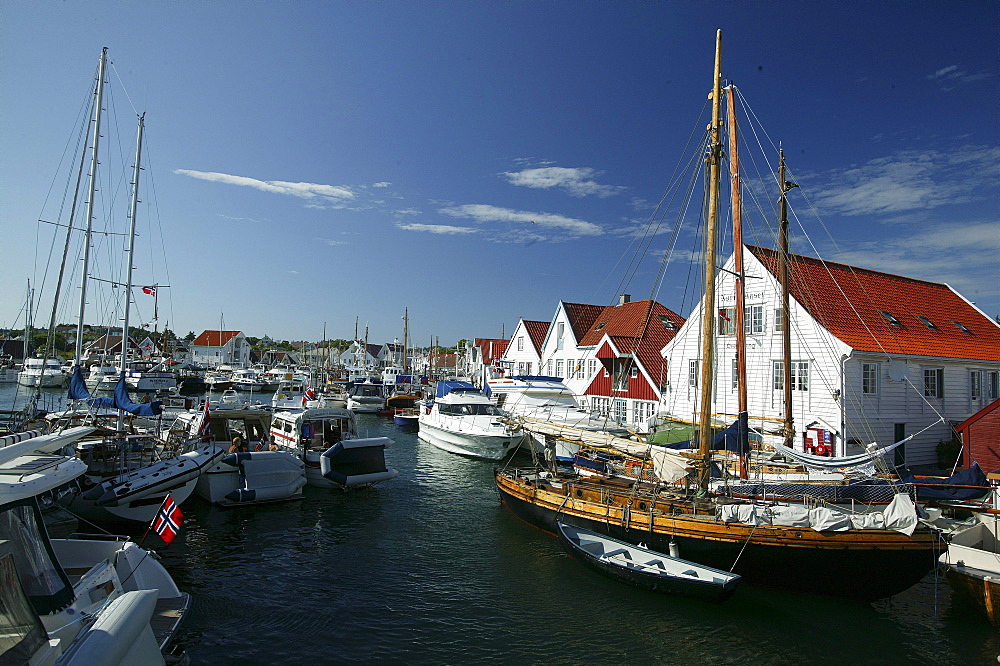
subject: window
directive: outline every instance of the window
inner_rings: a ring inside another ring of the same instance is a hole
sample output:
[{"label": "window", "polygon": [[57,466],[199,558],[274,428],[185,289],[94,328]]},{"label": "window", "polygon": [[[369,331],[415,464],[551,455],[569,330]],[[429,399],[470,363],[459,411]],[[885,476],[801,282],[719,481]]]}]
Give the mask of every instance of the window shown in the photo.
[{"label": "window", "polygon": [[995,371],[987,372],[987,382],[988,398],[990,402],[1000,397],[1000,372]]},{"label": "window", "polygon": [[744,330],[747,335],[759,335],[764,333],[764,323],[763,306],[757,305],[744,307]]},{"label": "window", "polygon": [[879,314],[891,325],[899,327],[902,327],[902,323],[892,314],[886,311],[879,311]]},{"label": "window", "polygon": [[732,359],[731,380],[731,388],[735,390],[739,385],[738,381],[739,377],[738,367],[738,361],[737,357]]},{"label": "window", "polygon": [[576,376],[576,372],[575,359],[568,359],[566,368],[567,370],[567,378],[571,379]]},{"label": "window", "polygon": [[[796,391],[808,391],[809,379],[809,361],[792,361],[790,365],[791,383],[791,390]],[[784,374],[783,361],[773,361],[772,384],[774,390],[784,390]]]},{"label": "window", "polygon": [[633,423],[638,424],[646,424],[653,415],[654,411],[655,403],[638,401],[634,403],[633,419]]},{"label": "window", "polygon": [[608,322],[604,321],[598,324],[594,329],[595,332],[601,331],[606,325],[607,323]]},{"label": "window", "polygon": [[970,400],[977,401],[981,400],[983,392],[983,375],[982,371],[976,370],[970,371]]},{"label": "window", "polygon": [[879,393],[879,372],[880,368],[878,363],[864,363],[862,366],[862,393],[870,395]]},{"label": "window", "polygon": [[637,378],[638,376],[638,370],[637,366],[633,365],[631,368],[630,373],[630,377],[633,378]]},{"label": "window", "polygon": [[558,359],[555,364],[556,370],[556,376],[561,378],[565,378],[564,371],[564,359]]},{"label": "window", "polygon": [[924,397],[943,398],[944,396],[943,376],[944,372],[943,368],[925,368],[923,372],[924,376]]},{"label": "window", "polygon": [[777,333],[784,332],[784,322],[782,314],[783,310],[780,308],[776,308],[778,309],[774,309],[774,325],[773,330]]},{"label": "window", "polygon": [[614,412],[613,419],[620,423],[627,423],[628,404],[626,400],[616,399],[613,405]]},{"label": "window", "polygon": [[626,367],[620,360],[616,359],[613,365],[613,372],[612,391],[628,391],[628,376],[626,372]]},{"label": "window", "polygon": [[564,340],[565,324],[561,321],[557,326],[557,350],[562,350],[564,347]]},{"label": "window", "polygon": [[597,359],[588,359],[588,377],[592,377],[596,374],[597,366]]},{"label": "window", "polygon": [[916,317],[931,330],[939,330],[937,326],[926,317],[922,315]]},{"label": "window", "polygon": [[697,387],[699,380],[699,360],[693,359],[689,361],[688,385],[692,387]]},{"label": "window", "polygon": [[972,335],[972,331],[961,323],[955,320],[952,320],[952,323],[957,327],[964,333]]},{"label": "window", "polygon": [[719,335],[728,336],[735,335],[736,331],[735,308],[730,307],[728,308],[720,308],[718,312],[718,321],[717,326]]},{"label": "window", "polygon": [[524,351],[524,337],[522,336],[518,336],[517,341],[517,351]]},{"label": "window", "polygon": [[552,374],[552,359],[549,359],[546,363],[546,369],[545,374],[551,376]]},{"label": "window", "polygon": [[659,314],[657,316],[664,328],[669,331],[677,330],[677,325],[665,315]]}]

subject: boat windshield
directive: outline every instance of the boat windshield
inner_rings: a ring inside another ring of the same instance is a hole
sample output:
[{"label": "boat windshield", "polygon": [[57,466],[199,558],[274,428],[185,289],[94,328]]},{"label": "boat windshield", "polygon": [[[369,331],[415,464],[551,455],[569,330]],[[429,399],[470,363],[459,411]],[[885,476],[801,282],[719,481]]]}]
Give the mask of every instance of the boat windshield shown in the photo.
[{"label": "boat windshield", "polygon": [[493,404],[442,404],[438,405],[440,413],[446,415],[464,416],[471,415],[488,415],[492,416],[502,414]]},{"label": "boat windshield", "polygon": [[8,554],[0,557],[0,579],[4,580],[0,588],[0,663],[21,664],[30,663],[40,649],[47,644],[48,636],[36,612],[34,612],[21,586],[17,582],[17,572],[12,555]]},{"label": "boat windshield", "polygon": [[48,614],[66,606],[73,600],[74,593],[71,584],[56,559],[44,528],[41,514],[33,497],[3,505],[0,509],[0,558],[10,554],[22,588],[39,615]]}]

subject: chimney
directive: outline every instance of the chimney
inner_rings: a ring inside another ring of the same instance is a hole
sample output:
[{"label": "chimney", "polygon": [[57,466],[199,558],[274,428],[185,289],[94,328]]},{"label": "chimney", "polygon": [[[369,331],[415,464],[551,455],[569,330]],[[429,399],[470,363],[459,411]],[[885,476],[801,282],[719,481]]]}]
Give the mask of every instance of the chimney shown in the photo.
[{"label": "chimney", "polygon": [[619,298],[619,305],[622,305],[630,302],[630,295],[628,294],[621,294]]}]

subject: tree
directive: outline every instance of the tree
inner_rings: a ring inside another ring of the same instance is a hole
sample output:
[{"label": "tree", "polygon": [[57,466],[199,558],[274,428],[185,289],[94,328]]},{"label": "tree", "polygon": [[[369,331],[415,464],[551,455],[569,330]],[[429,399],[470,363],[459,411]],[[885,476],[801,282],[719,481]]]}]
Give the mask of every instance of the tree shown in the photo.
[{"label": "tree", "polygon": [[196,336],[193,331],[189,331],[189,333],[184,337],[184,341],[188,343],[190,343],[194,341],[196,337]]}]

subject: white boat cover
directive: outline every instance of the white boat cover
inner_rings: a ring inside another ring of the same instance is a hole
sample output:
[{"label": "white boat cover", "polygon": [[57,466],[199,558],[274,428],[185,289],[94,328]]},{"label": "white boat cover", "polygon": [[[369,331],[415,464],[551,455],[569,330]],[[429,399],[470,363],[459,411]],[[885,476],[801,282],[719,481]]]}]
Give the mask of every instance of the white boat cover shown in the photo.
[{"label": "white boat cover", "polygon": [[898,531],[909,536],[915,531],[918,521],[916,506],[907,493],[897,493],[883,512],[885,519],[885,528]]},{"label": "white boat cover", "polygon": [[717,517],[724,523],[738,522],[749,525],[771,525],[810,528],[817,531],[847,531],[853,529],[892,529],[910,536],[916,528],[918,521],[915,504],[906,493],[898,493],[884,510],[865,513],[854,513],[834,507],[821,506],[810,509],[801,504],[777,504],[769,506],[750,504],[720,504],[717,508]]}]

